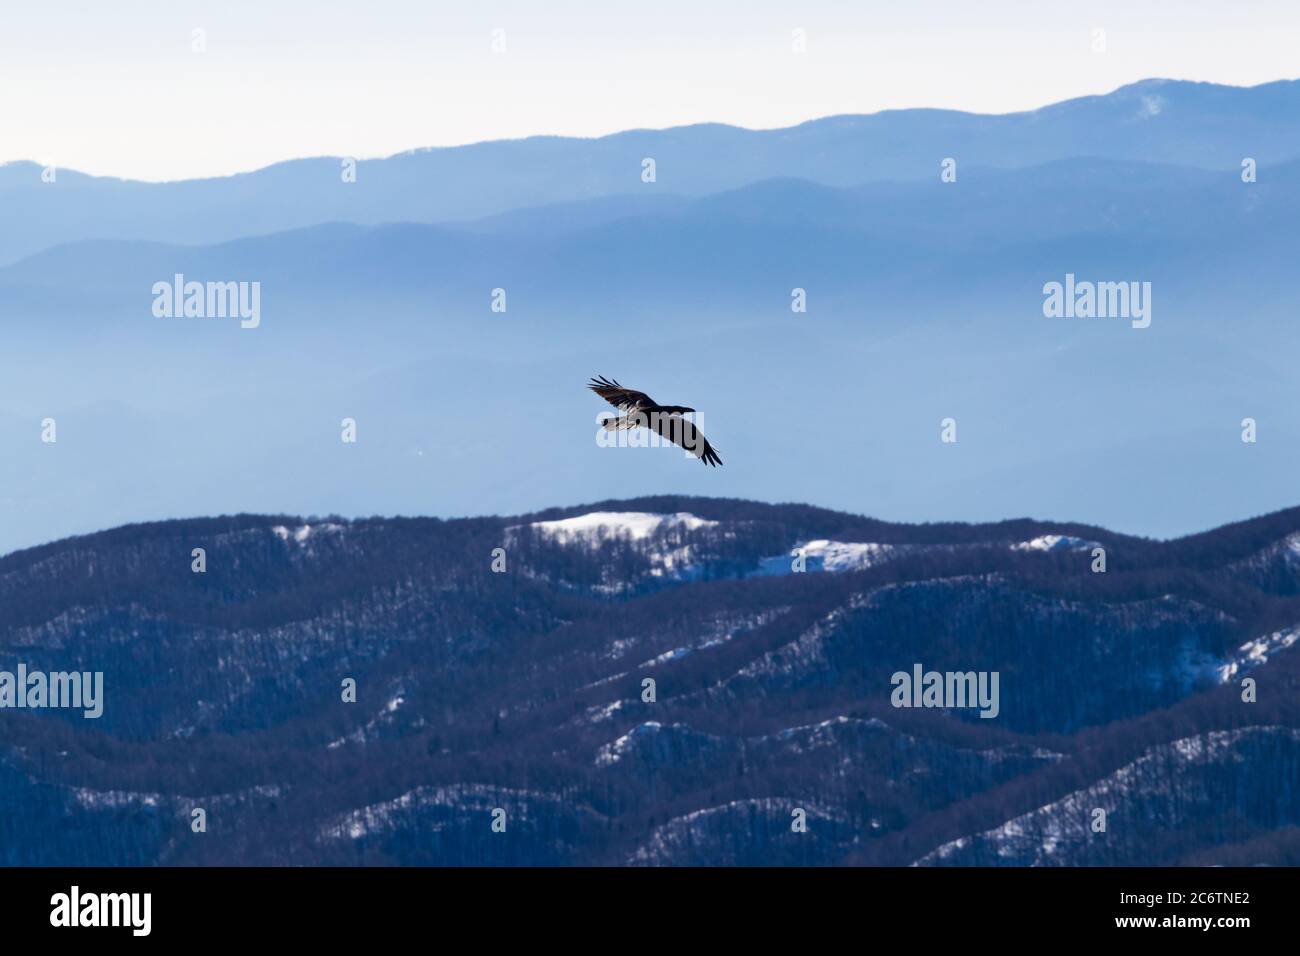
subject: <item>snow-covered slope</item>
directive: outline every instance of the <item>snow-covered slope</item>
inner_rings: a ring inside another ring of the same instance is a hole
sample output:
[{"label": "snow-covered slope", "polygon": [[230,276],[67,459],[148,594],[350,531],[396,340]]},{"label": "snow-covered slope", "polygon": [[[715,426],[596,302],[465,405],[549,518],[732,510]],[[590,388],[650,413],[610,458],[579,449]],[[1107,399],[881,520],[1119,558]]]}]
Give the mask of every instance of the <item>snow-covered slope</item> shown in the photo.
[{"label": "snow-covered slope", "polygon": [[763,559],[759,565],[756,575],[783,575],[793,573],[797,559],[802,555],[806,571],[844,572],[865,569],[891,559],[909,550],[907,546],[876,543],[844,542],[825,539],[818,539],[799,543],[787,553]]},{"label": "snow-covered slope", "polygon": [[[915,866],[952,865],[1144,865],[1144,848],[1161,842],[1163,831],[1177,831],[1195,819],[1230,813],[1269,826],[1300,824],[1300,795],[1293,786],[1270,786],[1254,773],[1263,765],[1274,767],[1278,781],[1293,781],[1300,759],[1300,730],[1275,725],[1222,731],[1180,739],[1150,748],[1141,757],[1087,787],[988,830],[949,841],[917,860]],[[1100,828],[1098,811],[1105,811],[1104,829]]]},{"label": "snow-covered slope", "polygon": [[531,527],[557,543],[566,544],[598,541],[605,538],[619,538],[634,541],[644,540],[665,529],[679,529],[690,531],[716,526],[717,522],[707,520],[688,513],[660,514],[641,512],[594,512],[564,519],[531,523]]},{"label": "snow-covered slope", "polygon": [[1056,552],[1082,550],[1088,550],[1101,546],[1099,543],[1078,537],[1056,534],[1046,534],[1012,545],[1012,550],[1025,551]]}]

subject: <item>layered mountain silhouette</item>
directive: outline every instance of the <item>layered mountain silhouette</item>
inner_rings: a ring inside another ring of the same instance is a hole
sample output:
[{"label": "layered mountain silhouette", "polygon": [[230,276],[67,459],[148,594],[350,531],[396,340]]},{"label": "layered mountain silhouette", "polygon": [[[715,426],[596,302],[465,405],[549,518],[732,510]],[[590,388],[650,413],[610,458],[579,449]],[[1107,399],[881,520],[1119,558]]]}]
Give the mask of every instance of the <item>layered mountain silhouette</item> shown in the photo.
[{"label": "layered mountain silhouette", "polygon": [[[97,180],[62,171],[48,184],[28,165],[1,168],[0,321],[4,321],[0,552],[136,520],[234,511],[441,514],[532,511],[564,498],[672,491],[783,500],[797,487],[802,498],[898,520],[991,520],[1017,514],[1066,515],[1164,537],[1292,504],[1300,431],[1290,384],[1300,297],[1291,278],[1300,240],[1300,133],[1294,80],[1245,89],[1150,81],[1027,113],[992,117],[923,110],[831,118],[776,132],[703,126],[585,140],[541,139],[420,152],[360,164],[357,183],[343,183],[335,159],[300,161],[225,179],[160,185]],[[578,388],[598,368],[657,392],[691,393],[711,417],[702,424],[739,466],[712,477],[685,473],[672,453],[596,449],[596,424]],[[1045,318],[1043,286],[1070,275],[1086,281],[1151,283],[1151,327],[1135,330],[1127,320]],[[261,323],[154,315],[154,286],[184,281],[260,283]],[[340,445],[342,419],[357,421],[359,442]],[[558,427],[514,427],[521,409]],[[955,419],[957,443],[939,444],[940,422]],[[657,181],[641,182],[641,158],[655,155]],[[58,422],[58,444],[40,441],[45,418]],[[940,162],[956,159],[957,182],[940,181]],[[1257,443],[1241,442],[1245,419],[1255,422]],[[807,312],[792,312],[795,290],[803,290]]]},{"label": "layered mountain silhouette", "polygon": [[[0,559],[0,669],[103,671],[103,717],[66,711],[2,710],[0,860],[7,864],[733,864],[1108,865],[1296,864],[1300,813],[1295,787],[1278,786],[1300,771],[1300,509],[1162,543],[1085,525],[1037,523],[899,525],[810,507],[703,498],[662,497],[598,503],[508,518],[355,520],[251,515],[134,525],[32,548]],[[990,720],[972,709],[895,707],[891,676],[914,668],[1000,673],[1000,712]],[[206,810],[207,833],[191,831],[193,809]],[[206,572],[192,571],[193,548],[206,549]],[[493,832],[493,811],[505,810],[506,832]],[[805,811],[806,833],[790,828],[795,810]],[[344,701],[345,680],[355,680],[356,702]]]},{"label": "layered mountain silhouette", "polygon": [[41,182],[42,168],[31,162],[0,166],[0,190],[9,220],[25,227],[0,236],[0,261],[11,261],[49,245],[85,238],[126,238],[203,244],[334,221],[363,223],[469,220],[526,207],[642,192],[642,159],[656,159],[656,186],[670,193],[701,196],[777,177],[795,177],[838,187],[882,180],[922,181],[932,179],[944,157],[956,157],[962,165],[1018,168],[1081,156],[1166,163],[1223,170],[1237,168],[1244,154],[1268,163],[1300,156],[1300,83],[1283,81],[1246,88],[1152,78],[1103,95],[1083,97],[1027,112],[993,116],[917,108],[819,119],[788,129],[757,131],[715,124],[625,132],[595,139],[541,137],[417,151],[360,163],[355,183],[343,183],[340,158],[302,159],[231,177],[158,184],[86,176],[72,171],[57,171],[54,185]]}]

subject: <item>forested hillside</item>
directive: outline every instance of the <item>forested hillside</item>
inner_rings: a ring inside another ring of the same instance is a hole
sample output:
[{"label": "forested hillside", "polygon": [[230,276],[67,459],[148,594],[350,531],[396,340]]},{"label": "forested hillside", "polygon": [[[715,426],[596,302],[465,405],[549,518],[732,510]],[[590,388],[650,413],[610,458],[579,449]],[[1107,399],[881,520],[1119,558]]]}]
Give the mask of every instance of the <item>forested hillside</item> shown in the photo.
[{"label": "forested hillside", "polygon": [[[1300,651],[1300,508],[1161,543],[1083,525],[1038,523],[900,525],[798,505],[667,497],[605,502],[510,518],[354,520],[251,515],[133,525],[0,557],[0,670],[104,672],[103,716],[87,720],[79,710],[0,709],[0,862],[7,864],[1062,864],[1300,863]],[[891,676],[913,669],[998,673],[1000,703],[991,719],[968,707],[894,707]]]}]

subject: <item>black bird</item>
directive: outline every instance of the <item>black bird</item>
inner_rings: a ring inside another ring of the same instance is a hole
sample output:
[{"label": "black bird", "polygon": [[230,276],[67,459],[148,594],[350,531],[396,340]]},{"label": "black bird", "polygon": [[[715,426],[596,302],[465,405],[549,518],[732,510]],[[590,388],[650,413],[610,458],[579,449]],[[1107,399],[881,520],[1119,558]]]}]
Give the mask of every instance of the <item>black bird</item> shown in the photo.
[{"label": "black bird", "polygon": [[625,388],[615,381],[601,376],[592,379],[588,387],[623,413],[621,417],[607,418],[602,421],[603,427],[610,431],[627,430],[640,427],[647,427],[694,455],[707,465],[716,466],[722,463],[715,449],[691,421],[682,417],[683,413],[693,413],[696,409],[675,405],[659,405],[643,392]]}]

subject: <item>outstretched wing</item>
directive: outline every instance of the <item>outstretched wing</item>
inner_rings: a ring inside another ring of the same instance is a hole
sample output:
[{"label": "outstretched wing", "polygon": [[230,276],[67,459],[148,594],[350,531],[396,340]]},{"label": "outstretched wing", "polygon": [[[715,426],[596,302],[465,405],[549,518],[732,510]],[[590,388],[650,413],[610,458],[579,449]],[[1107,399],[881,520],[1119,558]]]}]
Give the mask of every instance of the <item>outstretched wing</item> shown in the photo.
[{"label": "outstretched wing", "polygon": [[647,416],[649,426],[662,437],[676,444],[695,456],[708,466],[719,466],[722,462],[717,452],[693,422],[677,414],[652,413]]},{"label": "outstretched wing", "polygon": [[601,376],[592,379],[588,386],[601,397],[620,410],[638,407],[642,408],[655,406],[653,400],[643,392],[625,388],[615,381]]}]

